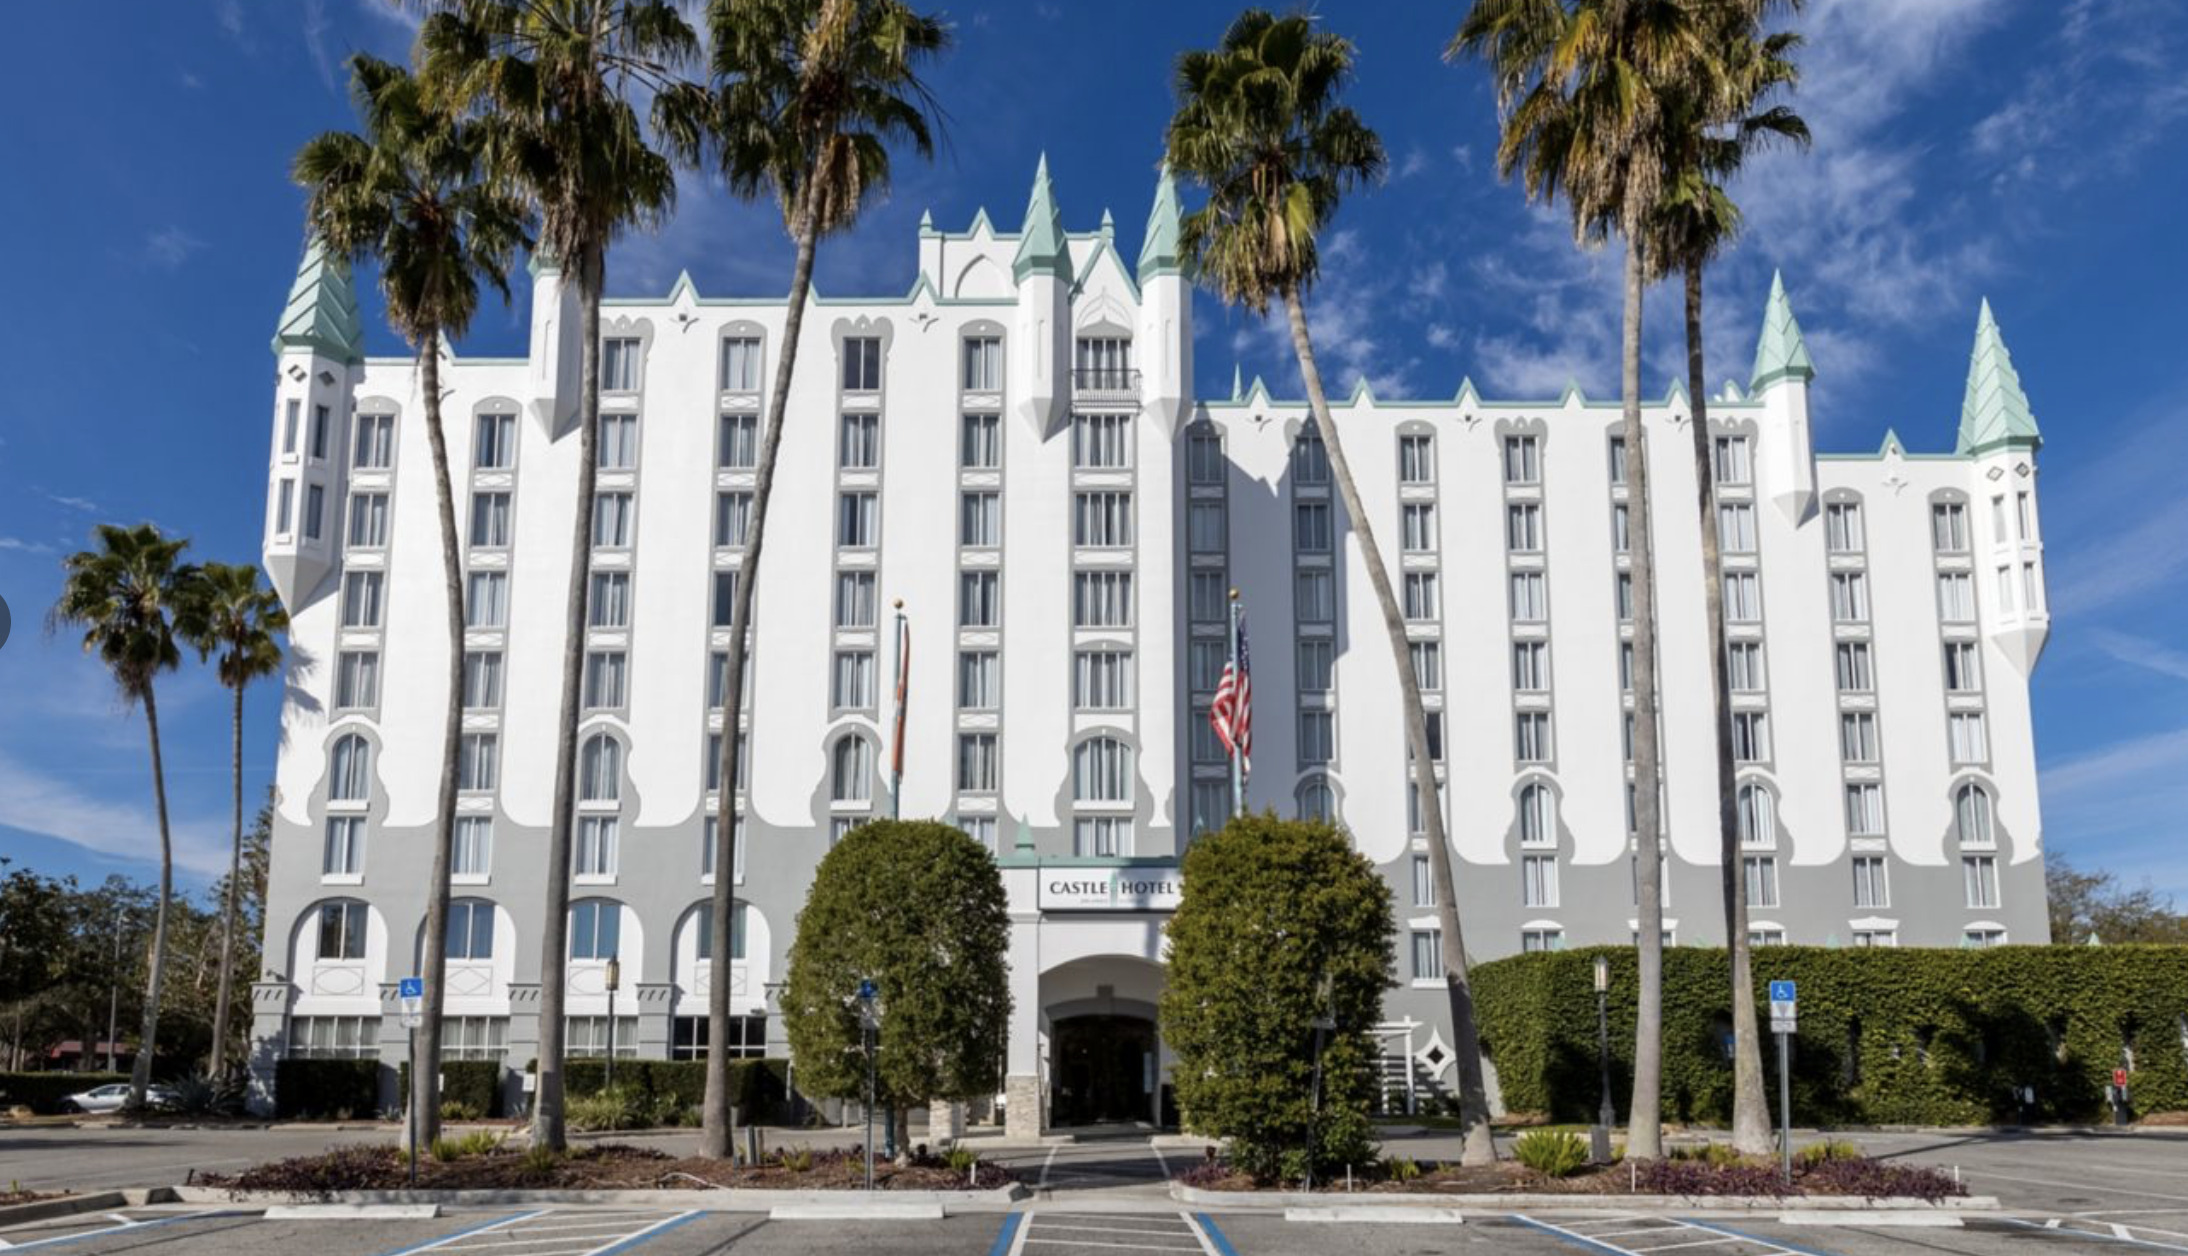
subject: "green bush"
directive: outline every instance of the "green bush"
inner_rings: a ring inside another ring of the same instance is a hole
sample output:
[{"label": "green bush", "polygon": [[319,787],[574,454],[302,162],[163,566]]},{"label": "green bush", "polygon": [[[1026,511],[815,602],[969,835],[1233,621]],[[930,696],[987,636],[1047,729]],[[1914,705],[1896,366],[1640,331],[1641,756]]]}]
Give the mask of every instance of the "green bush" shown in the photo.
[{"label": "green bush", "polygon": [[[503,1090],[504,1068],[500,1060],[447,1060],[441,1065],[442,1085],[442,1119],[474,1119],[503,1116]],[[409,1099],[409,1066],[406,1060],[397,1069],[397,1104],[407,1110]]]},{"label": "green bush", "polygon": [[1394,1155],[1385,1159],[1382,1163],[1386,1177],[1393,1182],[1411,1182],[1420,1178],[1423,1172],[1418,1162],[1404,1155]]},{"label": "green bush", "polygon": [[[643,1098],[648,1121],[660,1124],[676,1124],[704,1103],[706,1061],[698,1060],[617,1059],[615,1063],[615,1088],[631,1090]],[[783,1084],[784,1060],[743,1059],[729,1061],[731,1092],[745,1122],[775,1121],[786,1108]],[[565,1062],[564,1091],[569,1097],[600,1093],[606,1086],[605,1061],[591,1058]]]},{"label": "green bush", "polygon": [[24,1106],[41,1115],[61,1112],[61,1105],[67,1096],[108,1084],[129,1082],[129,1074],[55,1072],[0,1072],[0,1111],[15,1106]]},{"label": "green bush", "polygon": [[276,1062],[275,1093],[277,1115],[284,1117],[372,1118],[378,1114],[381,1066],[376,1059],[327,1059],[290,1057]]},{"label": "green bush", "polygon": [[1589,1163],[1590,1151],[1587,1141],[1570,1131],[1533,1130],[1522,1135],[1515,1143],[1515,1155],[1522,1164],[1547,1176],[1561,1178],[1572,1175]]},{"label": "green bush", "polygon": [[608,1091],[569,1097],[565,1106],[565,1117],[570,1128],[583,1132],[597,1132],[643,1128],[651,1123],[651,1101],[637,1090],[619,1085]]},{"label": "green bush", "polygon": [[[2135,1064],[2129,1087],[2135,1114],[2188,1110],[2188,947],[2123,945],[1968,949],[1771,948],[1758,952],[1754,968],[1758,1003],[1770,978],[1799,981],[1801,1018],[1790,1063],[1794,1122],[1800,1125],[2005,1123],[2020,1118],[2019,1086],[2036,1090],[2035,1120],[2092,1121],[2104,1115],[2104,1086],[2131,1045]],[[1592,964],[1597,953],[1610,957],[1613,1095],[1622,1113],[1630,1097],[1635,979],[1632,948],[1595,948],[1511,957],[1477,967],[1473,982],[1483,1037],[1508,1108],[1576,1121],[1592,1119],[1597,1088]],[[1664,954],[1664,1100],[1667,1120],[1722,1123],[1728,1121],[1733,1078],[1719,1042],[1729,1023],[1728,962],[1722,949],[1675,947]],[[1776,1073],[1774,1035],[1761,1042],[1766,1076]]]},{"label": "green bush", "polygon": [[1801,1148],[1795,1157],[1801,1164],[1811,1166],[1832,1161],[1861,1159],[1864,1154],[1858,1145],[1844,1140],[1823,1140]]}]

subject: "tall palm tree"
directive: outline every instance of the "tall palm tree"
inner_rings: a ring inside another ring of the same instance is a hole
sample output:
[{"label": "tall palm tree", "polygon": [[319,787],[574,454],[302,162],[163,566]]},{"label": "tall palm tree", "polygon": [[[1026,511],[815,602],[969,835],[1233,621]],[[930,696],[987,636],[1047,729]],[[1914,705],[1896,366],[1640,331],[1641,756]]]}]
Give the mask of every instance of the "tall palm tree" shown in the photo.
[{"label": "tall palm tree", "polygon": [[1309,330],[1305,296],[1319,274],[1317,239],[1348,190],[1381,177],[1388,163],[1380,138],[1338,97],[1353,77],[1354,45],[1339,35],[1315,29],[1313,18],[1249,9],[1232,21],[1218,48],[1181,54],[1174,74],[1179,106],[1167,128],[1168,164],[1205,185],[1209,202],[1183,221],[1180,244],[1191,271],[1224,300],[1263,314],[1273,300],[1285,309],[1308,400],[1380,606],[1402,694],[1407,745],[1434,877],[1464,1133],[1464,1163],[1486,1163],[1494,1158],[1478,1039],[1441,796],[1429,748],[1425,712],[1402,617],[1371,521],[1362,503],[1338,429],[1331,417]]},{"label": "tall palm tree", "polygon": [[422,69],[435,98],[468,107],[490,123],[490,166],[497,181],[523,195],[538,217],[540,251],[576,273],[581,364],[577,419],[579,450],[543,922],[539,1041],[533,1129],[534,1144],[560,1149],[566,1142],[563,1106],[567,927],[578,731],[589,585],[587,574],[595,493],[601,358],[599,315],[608,246],[624,230],[662,223],[674,208],[676,185],[674,164],[648,144],[647,128],[631,98],[641,92],[653,96],[653,122],[668,144],[687,150],[698,142],[689,130],[703,114],[693,86],[677,77],[700,51],[696,34],[672,0],[439,0],[421,27]]},{"label": "tall palm tree", "polygon": [[216,673],[221,684],[232,691],[232,760],[233,826],[229,875],[224,886],[213,1037],[208,1074],[216,1083],[226,1076],[244,826],[242,757],[245,689],[254,681],[276,674],[284,658],[279,637],[288,629],[288,616],[275,591],[259,582],[259,568],[253,564],[205,563],[174,615],[175,634],[207,659],[218,653]]},{"label": "tall palm tree", "polygon": [[728,1074],[729,964],[735,902],[736,834],[734,788],[743,747],[738,735],[750,621],[779,447],[819,239],[850,227],[863,207],[889,184],[891,144],[907,143],[924,159],[933,153],[932,100],[919,69],[949,44],[947,28],[938,17],[917,13],[901,0],[711,0],[706,18],[711,38],[709,132],[731,191],[749,200],[769,193],[778,201],[795,248],[790,291],[755,478],[752,515],[735,586],[724,698],[713,902],[709,1040],[703,1147],[708,1156],[729,1156],[736,1137]]},{"label": "tall palm tree", "polygon": [[158,673],[175,669],[180,661],[172,617],[187,598],[196,571],[180,559],[189,541],[165,536],[154,524],[128,527],[101,523],[94,531],[97,547],[64,558],[64,588],[47,617],[48,630],[81,629],[83,651],[97,654],[112,676],[126,705],[141,705],[145,714],[160,844],[160,885],[149,961],[140,1046],[133,1063],[129,1108],[143,1108],[157,1044],[158,1018],[164,979],[169,908],[172,897],[173,858],[154,680]]},{"label": "tall palm tree", "polygon": [[1647,449],[1640,411],[1639,376],[1647,218],[1662,189],[1663,89],[1678,74],[1709,62],[1696,0],[1476,0],[1445,53],[1449,60],[1472,54],[1487,61],[1496,83],[1502,126],[1498,155],[1500,175],[1520,174],[1529,199],[1568,201],[1577,242],[1596,245],[1615,235],[1624,241],[1621,382],[1629,507],[1633,666],[1631,819],[1634,828],[1638,911],[1638,1013],[1628,1155],[1640,1159],[1661,1155],[1663,846],[1655,607]]},{"label": "tall palm tree", "polygon": [[[438,507],[446,637],[446,693],[432,863],[420,969],[428,992],[416,1043],[424,1061],[440,1060],[462,708],[465,617],[462,560],[443,417],[439,365],[443,338],[463,335],[477,310],[482,282],[508,298],[507,272],[524,235],[523,206],[482,176],[485,136],[482,125],[462,119],[428,98],[417,78],[401,67],[361,54],[351,58],[352,90],[365,133],[326,132],[308,141],[295,158],[293,178],[308,191],[307,221],[333,252],[355,261],[377,260],[388,319],[416,355]],[[427,1145],[439,1132],[439,1069],[414,1070],[409,1119]]]},{"label": "tall palm tree", "polygon": [[1806,146],[1810,136],[1805,122],[1787,106],[1764,103],[1774,90],[1797,83],[1798,71],[1789,58],[1801,38],[1792,32],[1761,34],[1766,0],[1733,0],[1714,9],[1708,40],[1713,64],[1698,65],[1666,85],[1664,190],[1648,226],[1651,278],[1683,277],[1691,442],[1701,534],[1707,635],[1714,709],[1721,875],[1730,969],[1734,1059],[1733,1143],[1742,1153],[1765,1154],[1775,1145],[1763,1077],[1753,976],[1747,892],[1740,843],[1717,507],[1708,423],[1702,326],[1704,269],[1739,231],[1741,213],[1725,189],[1749,153],[1774,142]]}]

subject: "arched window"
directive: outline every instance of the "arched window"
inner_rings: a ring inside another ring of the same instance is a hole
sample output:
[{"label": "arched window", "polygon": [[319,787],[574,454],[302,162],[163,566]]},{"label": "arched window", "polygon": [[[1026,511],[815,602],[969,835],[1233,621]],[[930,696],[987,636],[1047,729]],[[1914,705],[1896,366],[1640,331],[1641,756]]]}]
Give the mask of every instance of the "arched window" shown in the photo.
[{"label": "arched window", "polygon": [[837,742],[832,758],[832,800],[839,803],[865,803],[871,801],[873,756],[870,743],[856,735],[847,735]]},{"label": "arched window", "polygon": [[581,768],[580,800],[586,802],[612,802],[618,800],[620,788],[621,746],[612,736],[602,733],[595,735],[586,742],[583,750]]},{"label": "arched window", "polygon": [[495,907],[490,901],[476,899],[457,899],[450,902],[447,920],[446,958],[450,960],[485,961],[493,957]]},{"label": "arched window", "polygon": [[570,911],[569,953],[572,960],[604,961],[619,956],[621,905],[613,901],[601,899],[584,899],[571,904]]},{"label": "arched window", "polygon": [[[697,963],[710,963],[712,954],[713,926],[712,906],[703,903],[695,912],[696,935],[695,958]],[[743,962],[746,957],[747,922],[747,903],[739,901],[733,907],[730,953],[731,962]]]},{"label": "arched window", "polygon": [[1334,792],[1325,778],[1318,776],[1310,779],[1299,788],[1297,795],[1297,812],[1300,819],[1316,821],[1333,821],[1336,817],[1336,804]]},{"label": "arched window", "polygon": [[1955,797],[1955,815],[1960,842],[1969,845],[1989,846],[1995,844],[1991,800],[1986,790],[1976,784],[1967,784],[1960,788]]},{"label": "arched window", "polygon": [[367,955],[369,909],[364,902],[356,900],[333,900],[322,903],[315,909],[317,937],[315,955],[319,961],[362,960]]},{"label": "arched window", "polygon": [[1775,847],[1774,809],[1769,791],[1750,782],[1739,787],[1736,802],[1737,829],[1741,845],[1748,847]]},{"label": "arched window", "polygon": [[1113,738],[1099,737],[1081,743],[1075,751],[1073,772],[1074,800],[1080,803],[1130,803],[1133,797],[1131,750],[1125,744]]},{"label": "arched window", "polygon": [[371,745],[361,736],[350,734],[338,740],[333,749],[331,770],[329,776],[329,800],[336,802],[362,802],[369,799],[371,786]]},{"label": "arched window", "polygon": [[1530,784],[1523,788],[1519,796],[1519,839],[1522,846],[1541,846],[1554,845],[1556,841],[1554,796],[1545,785]]}]

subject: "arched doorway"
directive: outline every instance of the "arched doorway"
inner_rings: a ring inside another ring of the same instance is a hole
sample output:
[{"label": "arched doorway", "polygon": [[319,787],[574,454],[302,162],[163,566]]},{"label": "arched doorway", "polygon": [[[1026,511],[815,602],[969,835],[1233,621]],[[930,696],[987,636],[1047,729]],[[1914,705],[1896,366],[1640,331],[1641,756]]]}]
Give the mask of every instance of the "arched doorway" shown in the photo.
[{"label": "arched doorway", "polygon": [[1144,1017],[1121,1014],[1086,1014],[1055,1019],[1051,1025],[1051,1123],[1060,1126],[1146,1121],[1152,1116],[1157,1073],[1157,1039],[1155,1022]]}]

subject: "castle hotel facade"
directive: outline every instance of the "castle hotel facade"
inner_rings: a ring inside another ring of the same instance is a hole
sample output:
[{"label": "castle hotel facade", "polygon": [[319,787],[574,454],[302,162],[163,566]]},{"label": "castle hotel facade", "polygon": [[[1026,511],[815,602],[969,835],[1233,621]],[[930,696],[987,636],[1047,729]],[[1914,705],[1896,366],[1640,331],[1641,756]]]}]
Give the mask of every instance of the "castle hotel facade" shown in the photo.
[{"label": "castle hotel facade", "polygon": [[[1306,406],[1252,384],[1198,392],[1175,188],[1163,179],[1135,259],[1113,231],[1066,232],[1044,162],[1020,231],[919,229],[917,282],[900,298],[816,296],[807,313],[755,611],[746,780],[715,780],[728,614],[786,301],[701,297],[685,277],[665,297],[605,300],[598,494],[588,556],[573,574],[579,316],[570,282],[536,268],[526,357],[448,357],[441,368],[467,593],[461,783],[447,984],[449,1056],[505,1060],[513,1089],[537,1049],[540,932],[567,580],[590,582],[568,970],[572,1054],[618,1053],[662,1058],[703,1054],[710,982],[730,982],[741,1055],[786,1053],[775,1003],[794,920],[820,856],[848,827],[889,812],[947,818],[993,850],[1012,902],[1008,1125],[1013,1129],[1157,1116],[1169,1060],[1153,1021],[1180,852],[1229,810],[1227,767],[1206,714],[1225,659],[1227,590],[1239,588],[1253,645],[1256,735],[1247,806],[1338,820],[1393,884],[1400,945],[1380,1039],[1389,1088],[1414,1096],[1452,1084],[1428,864],[1380,617]],[[2048,633],[2033,416],[1986,305],[1952,453],[1815,451],[1808,355],[1783,288],[1772,288],[1750,380],[1710,399],[1744,860],[1757,943],[1965,946],[2047,940],[2028,679]],[[1473,955],[1631,941],[1629,513],[1619,406],[1581,396],[1492,401],[1465,383],[1446,401],[1380,401],[1363,385],[1332,405],[1399,586],[1428,710]],[[393,985],[418,964],[447,680],[436,498],[413,360],[365,357],[349,275],[309,248],[278,331],[264,560],[293,617],[255,1053],[403,1058]],[[1687,399],[1678,387],[1646,405],[1659,588],[1670,941],[1722,943],[1710,701]],[[740,883],[731,972],[709,972],[705,906],[718,875]],[[912,641],[901,795],[890,797],[897,601]],[[712,867],[711,817],[726,786],[743,818],[740,867]]]}]

